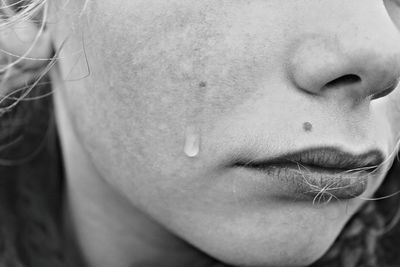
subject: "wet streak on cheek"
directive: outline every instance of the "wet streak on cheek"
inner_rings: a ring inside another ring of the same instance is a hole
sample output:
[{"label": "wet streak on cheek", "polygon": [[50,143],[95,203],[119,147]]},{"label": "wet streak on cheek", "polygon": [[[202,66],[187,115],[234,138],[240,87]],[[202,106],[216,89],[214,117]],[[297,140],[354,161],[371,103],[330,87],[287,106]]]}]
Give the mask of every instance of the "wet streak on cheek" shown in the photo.
[{"label": "wet streak on cheek", "polygon": [[207,84],[208,83],[204,81],[200,81],[198,85],[193,94],[189,96],[188,102],[186,106],[189,107],[186,117],[184,150],[185,155],[190,158],[194,158],[198,156],[200,152],[201,142],[201,122],[204,106],[204,101]]}]

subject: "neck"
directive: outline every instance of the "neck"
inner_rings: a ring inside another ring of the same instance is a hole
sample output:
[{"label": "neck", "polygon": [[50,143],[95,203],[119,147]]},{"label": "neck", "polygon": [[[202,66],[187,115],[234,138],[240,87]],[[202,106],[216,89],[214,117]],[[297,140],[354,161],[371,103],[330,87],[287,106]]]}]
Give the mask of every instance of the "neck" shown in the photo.
[{"label": "neck", "polygon": [[211,259],[171,233],[148,216],[136,208],[119,194],[100,176],[73,130],[73,126],[60,96],[60,89],[56,94],[56,102],[57,120],[63,152],[66,175],[66,219],[73,226],[67,228],[71,235],[75,235],[77,249],[89,266],[103,267],[152,266],[156,267],[199,266],[211,266]]}]

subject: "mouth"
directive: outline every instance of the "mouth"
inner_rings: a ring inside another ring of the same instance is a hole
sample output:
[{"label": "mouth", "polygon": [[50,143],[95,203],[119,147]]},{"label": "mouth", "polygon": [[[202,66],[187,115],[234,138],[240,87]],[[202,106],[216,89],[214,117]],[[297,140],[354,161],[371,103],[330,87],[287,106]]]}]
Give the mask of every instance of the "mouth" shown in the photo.
[{"label": "mouth", "polygon": [[332,200],[349,199],[359,196],[365,192],[370,178],[377,177],[380,173],[380,167],[384,161],[384,155],[380,150],[374,149],[361,154],[355,154],[344,151],[334,147],[323,147],[319,148],[312,148],[289,153],[272,158],[264,159],[238,159],[230,166],[236,168],[241,168],[277,181],[284,190],[283,197],[302,199],[306,199],[321,202],[328,202]]}]

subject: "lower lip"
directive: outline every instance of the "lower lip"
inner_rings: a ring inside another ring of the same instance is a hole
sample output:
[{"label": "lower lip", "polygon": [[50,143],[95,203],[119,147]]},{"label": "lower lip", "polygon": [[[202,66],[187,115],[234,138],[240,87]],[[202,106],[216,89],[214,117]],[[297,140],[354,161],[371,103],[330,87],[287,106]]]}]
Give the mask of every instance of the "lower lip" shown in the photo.
[{"label": "lower lip", "polygon": [[270,179],[280,184],[279,188],[283,188],[283,193],[278,195],[282,198],[311,200],[319,202],[328,202],[334,200],[338,200],[351,199],[359,196],[365,192],[368,184],[368,180],[373,174],[369,171],[355,171],[351,172],[340,169],[323,168],[308,166],[304,166],[300,167],[294,164],[281,164],[277,165],[269,165],[262,168],[239,167],[263,175],[265,179]]}]

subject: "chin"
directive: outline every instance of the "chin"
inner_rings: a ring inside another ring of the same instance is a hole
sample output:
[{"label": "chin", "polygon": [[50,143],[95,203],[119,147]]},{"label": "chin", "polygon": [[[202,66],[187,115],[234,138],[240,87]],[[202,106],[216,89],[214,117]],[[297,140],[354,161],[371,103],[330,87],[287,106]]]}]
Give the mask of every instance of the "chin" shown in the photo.
[{"label": "chin", "polygon": [[[281,267],[308,266],[310,265],[322,257],[329,248],[332,242],[327,242],[330,244],[315,244],[310,246],[309,244],[302,244],[302,242],[297,242],[295,237],[290,241],[295,244],[283,244],[267,245],[259,244],[260,247],[254,248],[255,244],[242,244],[240,249],[238,248],[223,255],[219,255],[218,261],[219,260],[231,266],[246,267]],[[227,244],[228,246],[232,246],[232,244]]]},{"label": "chin", "polygon": [[[304,219],[307,215],[303,217],[299,216],[299,221],[287,220],[277,220],[270,223],[260,220],[243,219],[243,220],[223,225],[221,224],[217,234],[207,237],[213,240],[206,240],[207,243],[202,250],[220,261],[233,266],[259,267],[292,266],[308,266],[323,256],[333,243],[342,229],[345,222],[331,221],[315,217],[311,217]],[[314,220],[314,224],[309,222]]]}]

